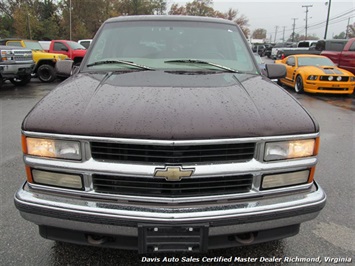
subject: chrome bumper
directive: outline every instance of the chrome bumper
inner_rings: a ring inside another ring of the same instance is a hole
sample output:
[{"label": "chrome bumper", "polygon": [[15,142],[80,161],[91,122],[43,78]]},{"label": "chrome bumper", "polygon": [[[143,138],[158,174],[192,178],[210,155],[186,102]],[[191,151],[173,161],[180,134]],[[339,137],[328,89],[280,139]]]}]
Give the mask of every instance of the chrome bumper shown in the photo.
[{"label": "chrome bumper", "polygon": [[230,201],[225,203],[213,204],[204,203],[200,205],[154,205],[154,203],[145,206],[134,203],[103,200],[93,198],[67,197],[62,194],[44,193],[29,188],[26,183],[15,195],[15,204],[23,218],[38,225],[69,229],[101,234],[108,234],[138,236],[137,226],[146,223],[152,224],[175,225],[191,223],[206,223],[210,226],[209,235],[222,235],[272,229],[301,223],[315,218],[326,203],[326,195],[319,185],[315,184],[309,190],[289,194],[250,198],[246,200]]},{"label": "chrome bumper", "polygon": [[20,76],[26,74],[31,74],[33,70],[34,66],[34,64],[32,63],[22,63],[18,64],[15,64],[1,65],[2,69],[3,69],[1,73],[4,79],[5,78],[12,78]]}]

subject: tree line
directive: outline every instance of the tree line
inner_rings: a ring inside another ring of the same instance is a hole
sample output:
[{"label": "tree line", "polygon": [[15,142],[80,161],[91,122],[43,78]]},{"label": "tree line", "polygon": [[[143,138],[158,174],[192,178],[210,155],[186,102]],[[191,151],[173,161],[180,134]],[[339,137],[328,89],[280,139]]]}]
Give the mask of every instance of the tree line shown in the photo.
[{"label": "tree line", "polygon": [[71,39],[76,41],[80,39],[92,38],[102,23],[107,19],[111,17],[130,15],[181,15],[206,16],[224,18],[232,21],[239,25],[246,37],[250,36],[250,31],[248,27],[248,19],[237,10],[230,8],[227,12],[223,13],[218,11],[213,8],[213,0],[194,0],[183,5],[173,4],[168,11],[167,0],[2,0],[0,3],[0,38],[15,37],[37,40],[67,39]]},{"label": "tree line", "polygon": [[[93,37],[100,26],[107,18],[126,15],[184,15],[217,17],[227,19],[233,21],[240,26],[245,36],[257,39],[267,39],[267,33],[265,29],[256,29],[251,33],[248,27],[248,18],[237,10],[231,8],[226,12],[221,12],[213,8],[213,0],[194,0],[183,5],[176,4],[172,4],[168,10],[168,0],[1,0],[0,5],[0,38],[15,37],[37,40],[66,39],[79,40]],[[333,37],[336,38],[355,37],[355,23],[348,27],[348,33],[343,32]],[[294,40],[294,41],[306,39],[301,35],[290,36],[287,41]],[[315,36],[307,36],[308,38],[319,39]]]}]

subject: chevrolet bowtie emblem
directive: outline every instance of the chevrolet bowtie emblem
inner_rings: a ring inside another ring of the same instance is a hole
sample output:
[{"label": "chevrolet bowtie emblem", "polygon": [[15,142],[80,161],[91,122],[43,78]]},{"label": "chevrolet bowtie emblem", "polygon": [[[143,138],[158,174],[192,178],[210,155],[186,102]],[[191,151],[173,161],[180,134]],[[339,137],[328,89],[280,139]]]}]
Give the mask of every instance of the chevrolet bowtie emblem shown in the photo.
[{"label": "chevrolet bowtie emblem", "polygon": [[168,181],[182,181],[180,180],[184,177],[189,177],[193,174],[194,170],[193,168],[189,169],[183,169],[182,167],[178,166],[167,166],[164,168],[156,168],[155,170],[154,177],[160,178],[164,178]]}]

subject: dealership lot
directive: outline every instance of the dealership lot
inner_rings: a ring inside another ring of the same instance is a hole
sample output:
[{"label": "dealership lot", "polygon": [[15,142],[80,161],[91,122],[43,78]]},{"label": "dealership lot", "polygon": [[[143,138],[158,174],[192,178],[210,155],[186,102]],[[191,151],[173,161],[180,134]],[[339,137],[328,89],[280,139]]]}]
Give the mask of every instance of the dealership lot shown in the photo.
[{"label": "dealership lot", "polygon": [[177,254],[164,254],[157,256],[142,256],[133,251],[114,250],[57,243],[43,239],[38,235],[37,227],[21,218],[13,203],[13,195],[25,179],[24,167],[22,161],[20,137],[20,129],[22,120],[27,113],[39,100],[53,89],[60,81],[44,85],[34,78],[26,87],[14,87],[11,83],[7,83],[0,89],[0,114],[1,132],[0,136],[1,214],[1,233],[2,239],[0,253],[3,265],[136,265],[151,262],[166,264],[164,258],[186,265],[190,262],[192,266],[198,262],[203,265],[217,265],[222,262],[237,266],[241,261],[245,265],[276,265],[281,265],[286,257],[295,265],[303,265],[302,261],[296,258],[318,258],[322,261],[341,258],[351,258],[354,253],[355,226],[354,195],[355,183],[353,177],[354,169],[355,100],[354,96],[304,95],[295,94],[291,89],[286,89],[303,104],[319,122],[321,130],[321,144],[318,163],[315,177],[327,194],[328,198],[325,208],[316,219],[303,224],[300,232],[297,236],[279,241],[246,247],[211,251],[206,254],[181,255]]}]

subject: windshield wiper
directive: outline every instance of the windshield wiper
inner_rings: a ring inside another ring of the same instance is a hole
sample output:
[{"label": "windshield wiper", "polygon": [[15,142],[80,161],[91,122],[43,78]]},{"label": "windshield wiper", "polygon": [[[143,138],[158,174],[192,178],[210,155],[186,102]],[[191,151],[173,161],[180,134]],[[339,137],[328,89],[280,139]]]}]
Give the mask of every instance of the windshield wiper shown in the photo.
[{"label": "windshield wiper", "polygon": [[235,73],[239,73],[240,72],[236,70],[222,65],[216,64],[212,62],[205,61],[196,59],[179,59],[177,60],[172,60],[164,61],[164,63],[177,63],[194,64],[200,64],[213,66],[218,68],[221,69],[225,70],[229,72]]},{"label": "windshield wiper", "polygon": [[121,60],[101,60],[103,61],[99,61],[92,63],[88,64],[87,67],[95,66],[96,65],[113,64],[122,64],[132,66],[140,69],[149,70],[154,70],[154,69],[147,66],[137,64],[129,61]]}]

